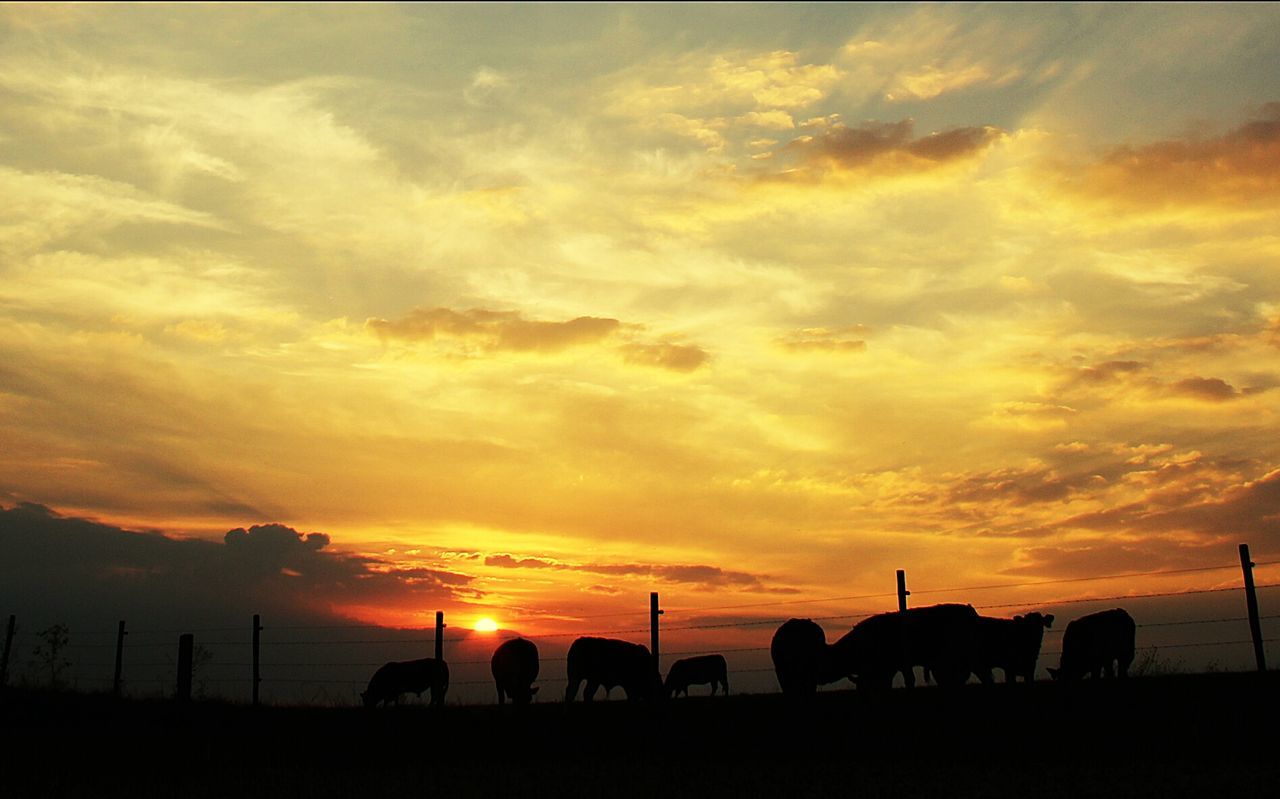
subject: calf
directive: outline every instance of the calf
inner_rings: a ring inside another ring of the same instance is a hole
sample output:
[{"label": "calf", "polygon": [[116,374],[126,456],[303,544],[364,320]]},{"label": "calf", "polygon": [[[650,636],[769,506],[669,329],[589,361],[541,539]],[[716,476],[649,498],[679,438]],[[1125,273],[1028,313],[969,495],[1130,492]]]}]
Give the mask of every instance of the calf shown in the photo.
[{"label": "calf", "polygon": [[387,663],[378,669],[370,680],[367,690],[360,695],[366,707],[374,707],[381,703],[389,702],[398,704],[400,696],[405,693],[413,693],[420,697],[423,692],[429,690],[432,705],[443,705],[448,688],[449,672],[447,664],[442,660],[428,658],[418,660]]},{"label": "calf", "polygon": [[507,697],[511,698],[514,704],[529,704],[539,688],[531,686],[539,672],[539,660],[537,646],[532,642],[523,638],[516,638],[504,642],[495,651],[491,659],[491,670],[496,684],[499,704],[504,704]]},{"label": "calf", "polygon": [[980,617],[978,623],[978,643],[974,671],[983,683],[993,682],[992,670],[998,668],[1003,671],[1005,683],[1015,682],[1019,676],[1026,682],[1034,681],[1037,662],[1045,629],[1051,626],[1055,616],[1033,612],[1010,619]]},{"label": "calf", "polygon": [[728,694],[726,659],[720,653],[678,660],[674,663],[668,673],[664,687],[667,698],[683,693],[687,698],[689,686],[697,684],[711,684],[711,695],[715,695],[718,686],[723,687],[724,695]]},{"label": "calf", "polygon": [[1082,617],[1069,623],[1064,633],[1059,669],[1049,669],[1050,674],[1055,680],[1074,681],[1090,673],[1095,680],[1103,676],[1124,678],[1135,655],[1135,643],[1136,623],[1125,610],[1117,608]]}]

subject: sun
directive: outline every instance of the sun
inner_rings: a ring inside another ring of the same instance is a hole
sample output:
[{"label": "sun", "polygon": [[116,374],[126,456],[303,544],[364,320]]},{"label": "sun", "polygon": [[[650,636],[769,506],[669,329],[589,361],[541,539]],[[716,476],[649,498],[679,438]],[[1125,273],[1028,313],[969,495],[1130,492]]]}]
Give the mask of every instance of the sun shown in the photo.
[{"label": "sun", "polygon": [[498,630],[498,626],[497,622],[490,618],[484,617],[475,622],[474,629],[479,632],[494,632]]}]

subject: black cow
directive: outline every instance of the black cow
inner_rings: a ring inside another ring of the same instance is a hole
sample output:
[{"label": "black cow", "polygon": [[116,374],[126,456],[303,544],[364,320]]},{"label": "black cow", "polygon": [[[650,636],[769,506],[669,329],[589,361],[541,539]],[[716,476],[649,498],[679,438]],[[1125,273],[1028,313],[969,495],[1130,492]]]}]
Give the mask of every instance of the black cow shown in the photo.
[{"label": "black cow", "polygon": [[1026,682],[1034,681],[1037,662],[1045,629],[1051,626],[1055,616],[1033,612],[1010,619],[980,617],[978,625],[978,653],[974,671],[984,683],[994,682],[992,670],[998,668],[1003,671],[1005,683],[1015,682],[1019,676]]},{"label": "black cow", "polygon": [[715,695],[718,686],[723,686],[724,695],[728,695],[727,666],[725,658],[720,653],[678,660],[674,663],[668,673],[665,684],[665,694],[669,697],[682,693],[687,697],[689,686],[697,684],[711,684],[711,695]]},{"label": "black cow", "polygon": [[405,693],[413,693],[420,697],[424,691],[430,691],[431,705],[443,705],[449,682],[449,671],[446,661],[431,658],[400,662],[388,662],[377,670],[370,681],[367,690],[361,694],[365,707],[372,707],[389,702],[398,704],[400,696]]},{"label": "black cow", "polygon": [[491,659],[491,671],[496,683],[499,704],[504,704],[508,696],[515,704],[528,704],[539,688],[531,686],[539,673],[539,662],[538,649],[534,643],[524,638],[516,638],[504,642],[495,651]]},{"label": "black cow", "polygon": [[838,670],[854,679],[859,688],[877,689],[891,687],[894,675],[900,672],[908,689],[915,684],[914,668],[919,665],[942,686],[963,684],[976,668],[979,614],[970,605],[944,604],[875,615],[863,620],[832,646],[832,654]]},{"label": "black cow", "polygon": [[654,697],[662,682],[649,651],[645,646],[615,639],[582,637],[575,640],[568,651],[567,662],[568,685],[565,694],[565,702],[573,702],[580,684],[585,680],[584,701],[591,702],[598,686],[604,686],[607,694],[613,687],[621,686],[629,700],[649,699]]},{"label": "black cow", "polygon": [[1125,610],[1118,608],[1081,617],[1069,623],[1064,633],[1059,669],[1048,669],[1054,680],[1074,681],[1089,673],[1096,680],[1103,676],[1124,678],[1135,655],[1136,623]]},{"label": "black cow", "polygon": [[818,685],[835,682],[845,675],[836,668],[822,627],[811,620],[793,618],[784,623],[776,630],[771,642],[770,652],[779,684],[783,694],[790,697],[801,697],[815,694]]}]

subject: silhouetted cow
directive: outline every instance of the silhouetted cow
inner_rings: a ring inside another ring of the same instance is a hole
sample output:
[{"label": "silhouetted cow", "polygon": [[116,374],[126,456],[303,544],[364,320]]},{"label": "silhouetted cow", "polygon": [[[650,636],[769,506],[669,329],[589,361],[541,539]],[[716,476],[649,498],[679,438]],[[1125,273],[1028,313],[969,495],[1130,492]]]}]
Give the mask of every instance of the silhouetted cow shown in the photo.
[{"label": "silhouetted cow", "polygon": [[943,686],[963,684],[975,669],[978,638],[978,614],[970,605],[943,604],[872,616],[863,620],[832,646],[835,668],[853,678],[860,688],[891,688],[893,676],[901,671],[906,687],[915,685],[914,666],[921,666]]},{"label": "silhouetted cow", "polygon": [[1090,673],[1095,680],[1103,676],[1124,678],[1135,655],[1136,623],[1125,610],[1117,608],[1085,616],[1070,622],[1065,629],[1059,669],[1049,669],[1050,675],[1057,680],[1074,681]]},{"label": "silhouetted cow", "polygon": [[539,672],[539,657],[536,645],[527,639],[516,638],[504,642],[495,651],[491,659],[491,670],[496,683],[499,704],[504,704],[507,697],[511,698],[514,704],[528,704],[539,688],[531,686]]},{"label": "silhouetted cow", "polygon": [[1006,683],[1015,682],[1019,676],[1026,682],[1034,681],[1037,662],[1045,629],[1051,626],[1055,616],[1033,612],[1010,619],[980,617],[978,627],[978,653],[974,671],[984,683],[994,682],[992,670],[998,668],[1003,671]]},{"label": "silhouetted cow", "polygon": [[728,695],[727,666],[725,658],[720,653],[678,660],[674,663],[668,673],[665,684],[665,694],[669,697],[682,693],[687,697],[689,686],[699,684],[711,684],[711,694],[715,695],[718,686],[722,686],[724,693]]},{"label": "silhouetted cow", "polygon": [[431,658],[402,662],[389,662],[378,669],[371,679],[367,689],[361,696],[366,707],[374,707],[381,703],[392,702],[398,704],[400,696],[405,693],[413,693],[420,697],[423,692],[429,690],[431,695],[431,705],[443,705],[449,682],[449,668],[444,661]]},{"label": "silhouetted cow", "polygon": [[582,681],[586,680],[583,701],[591,702],[598,686],[604,686],[607,692],[616,686],[621,686],[629,700],[649,699],[654,697],[661,682],[648,647],[620,640],[590,637],[582,637],[575,640],[568,651],[567,662],[568,684],[565,695],[565,702],[573,702]]},{"label": "silhouetted cow", "polygon": [[811,620],[793,618],[784,623],[776,630],[771,642],[770,652],[779,684],[783,694],[790,697],[799,697],[815,694],[818,685],[835,682],[848,674],[839,670],[831,656],[822,627]]}]

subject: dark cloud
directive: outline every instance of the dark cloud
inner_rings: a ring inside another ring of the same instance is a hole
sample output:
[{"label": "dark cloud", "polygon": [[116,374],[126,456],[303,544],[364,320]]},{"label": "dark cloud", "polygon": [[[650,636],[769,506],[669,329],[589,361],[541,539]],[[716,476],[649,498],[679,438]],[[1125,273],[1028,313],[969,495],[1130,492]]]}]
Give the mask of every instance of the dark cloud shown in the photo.
[{"label": "dark cloud", "polygon": [[525,319],[520,313],[477,309],[460,312],[446,308],[416,309],[398,320],[372,318],[366,321],[366,328],[382,338],[410,341],[429,341],[445,338],[461,340],[486,351],[555,352],[579,345],[597,342],[616,332],[621,325],[617,319],[584,316],[560,322]]},{"label": "dark cloud", "polygon": [[505,568],[570,568],[563,564],[543,559],[530,557],[517,559],[507,554],[500,554],[485,557],[484,565]]},{"label": "dark cloud", "polygon": [[1173,384],[1170,389],[1173,393],[1212,402],[1222,402],[1234,399],[1240,396],[1240,392],[1228,383],[1218,378],[1205,378],[1195,377],[1181,380]]},{"label": "dark cloud", "polygon": [[551,569],[626,577],[645,577],[665,582],[687,584],[703,589],[730,587],[742,590],[769,593],[798,593],[795,589],[768,585],[771,576],[727,570],[707,565],[678,565],[637,563],[615,564],[603,564],[593,563],[577,564],[530,557],[517,558],[505,553],[486,556],[485,565],[503,568],[518,568]]},{"label": "dark cloud", "polygon": [[1251,204],[1280,198],[1280,103],[1273,102],[1262,107],[1254,118],[1220,136],[1171,139],[1143,145],[1117,148],[1085,170],[1073,170],[1063,178],[1067,185],[1083,192],[1135,205],[1158,206],[1169,204]]},{"label": "dark cloud", "polygon": [[700,346],[664,341],[645,340],[641,325],[624,326],[618,319],[584,316],[564,321],[527,320],[520,312],[476,309],[461,312],[446,308],[416,309],[397,320],[369,318],[364,328],[385,341],[392,340],[407,342],[444,342],[466,356],[495,352],[560,352],[574,347],[602,343],[614,338],[620,341],[615,350],[625,362],[683,372],[693,372],[708,362],[710,355]]},{"label": "dark cloud", "polygon": [[429,600],[439,604],[459,599],[472,579],[465,574],[427,568],[400,569],[385,561],[330,550],[330,536],[320,533],[301,533],[278,523],[228,531],[222,542],[176,538],[157,533],[141,533],[82,519],[63,517],[41,505],[22,504],[0,512],[0,605],[34,614],[68,618],[94,617],[97,624],[124,617],[159,626],[238,622],[255,613],[298,621],[332,621],[341,617],[341,608]]},{"label": "dark cloud", "polygon": [[620,350],[625,361],[636,364],[657,367],[684,372],[692,372],[704,365],[709,359],[708,353],[698,346],[669,343],[646,344],[642,343],[632,343],[621,346]]},{"label": "dark cloud", "polygon": [[985,150],[1004,134],[999,129],[987,126],[957,128],[914,138],[914,121],[905,119],[890,123],[869,121],[855,128],[836,123],[816,135],[800,137],[785,145],[780,152],[798,160],[802,167],[821,170],[850,170],[878,166],[890,166],[896,171],[926,171],[942,165],[971,157]]},{"label": "dark cloud", "polygon": [[946,500],[953,503],[980,503],[999,502],[1019,506],[1065,501],[1078,492],[1092,485],[1096,478],[1094,474],[1082,473],[1064,477],[1049,469],[1020,469],[1008,468],[964,477],[947,488]]},{"label": "dark cloud", "polygon": [[1178,545],[1193,548],[1249,537],[1259,542],[1258,551],[1280,554],[1280,470],[1274,470],[1255,480],[1229,480],[1223,466],[1189,458],[1154,464],[1139,464],[1125,476],[1127,483],[1145,489],[1141,499],[1101,510],[1077,515],[1052,524],[1018,531],[1019,537],[1040,537],[1072,532],[1162,539],[1167,536]]}]

